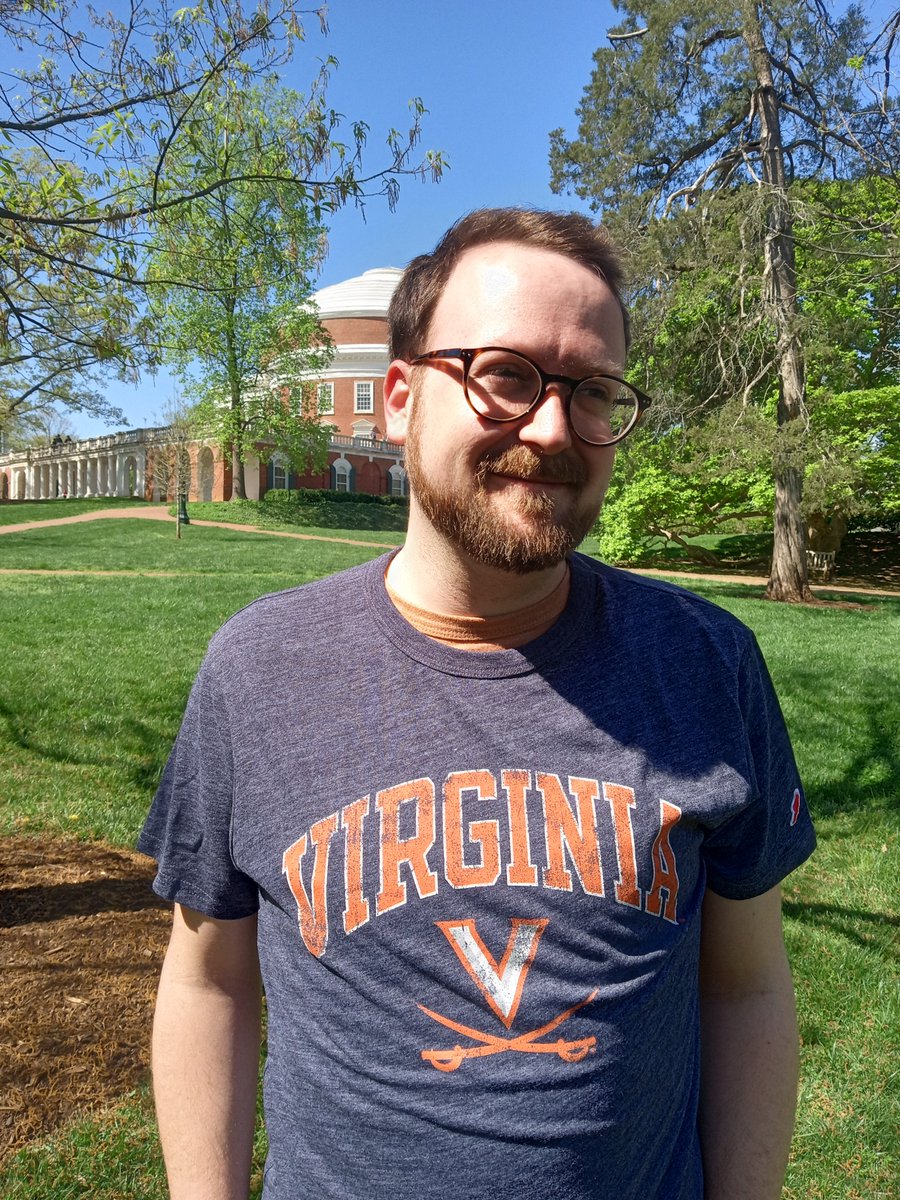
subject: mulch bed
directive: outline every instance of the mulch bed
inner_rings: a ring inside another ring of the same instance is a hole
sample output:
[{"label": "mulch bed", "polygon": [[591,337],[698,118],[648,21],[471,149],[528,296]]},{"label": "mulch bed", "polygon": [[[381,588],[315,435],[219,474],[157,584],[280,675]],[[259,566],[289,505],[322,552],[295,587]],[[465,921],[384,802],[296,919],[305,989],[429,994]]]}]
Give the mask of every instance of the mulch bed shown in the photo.
[{"label": "mulch bed", "polygon": [[4,837],[0,867],[0,1159],[34,1139],[47,1137],[71,1117],[115,1100],[148,1077],[152,1011],[159,971],[171,921],[169,908],[149,890],[155,866],[142,855],[98,844],[65,839]]}]

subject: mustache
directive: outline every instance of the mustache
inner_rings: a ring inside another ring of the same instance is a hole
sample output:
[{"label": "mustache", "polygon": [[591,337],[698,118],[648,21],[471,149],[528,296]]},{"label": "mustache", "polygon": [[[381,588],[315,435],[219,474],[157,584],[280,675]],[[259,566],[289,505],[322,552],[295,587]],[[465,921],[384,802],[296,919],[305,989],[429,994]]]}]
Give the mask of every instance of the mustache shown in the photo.
[{"label": "mustache", "polygon": [[540,479],[547,482],[570,484],[584,484],[587,479],[587,470],[579,459],[565,455],[540,456],[528,446],[517,444],[495,454],[486,454],[479,462],[477,470],[479,481],[483,482],[488,473],[496,473],[526,479]]}]

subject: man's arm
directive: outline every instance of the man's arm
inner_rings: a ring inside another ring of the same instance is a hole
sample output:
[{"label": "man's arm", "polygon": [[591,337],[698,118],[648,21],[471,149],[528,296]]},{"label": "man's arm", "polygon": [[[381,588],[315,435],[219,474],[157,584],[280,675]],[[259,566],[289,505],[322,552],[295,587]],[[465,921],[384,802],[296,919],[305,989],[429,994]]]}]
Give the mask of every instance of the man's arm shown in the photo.
[{"label": "man's arm", "polygon": [[162,970],[153,1029],[153,1081],[158,1121],[172,1200],[246,1200],[248,1194],[259,1060],[261,1002],[255,916],[231,921],[217,920],[176,904],[172,934]]},{"label": "man's arm", "polygon": [[728,900],[708,891],[704,901],[700,975],[702,1058],[700,1129],[705,1178],[705,1200],[776,1200],[780,1197],[793,1127],[798,1075],[798,1039],[793,985],[782,936],[780,888],[775,888],[754,899],[739,901]]}]

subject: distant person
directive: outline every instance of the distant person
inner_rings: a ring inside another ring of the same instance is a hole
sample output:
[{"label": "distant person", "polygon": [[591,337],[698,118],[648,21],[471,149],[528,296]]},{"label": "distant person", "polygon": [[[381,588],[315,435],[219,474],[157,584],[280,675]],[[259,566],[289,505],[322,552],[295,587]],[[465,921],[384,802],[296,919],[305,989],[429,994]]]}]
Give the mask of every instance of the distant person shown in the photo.
[{"label": "distant person", "polygon": [[260,967],[268,1011],[266,1199],[775,1200],[781,1191],[796,1098],[797,1040],[793,991],[781,933],[779,881],[811,853],[815,841],[783,720],[753,635],[727,613],[685,591],[606,567],[575,552],[598,515],[619,443],[633,428],[650,399],[623,381],[627,340],[619,260],[604,231],[580,215],[511,210],[473,212],[408,267],[390,304],[391,355],[384,391],[387,439],[404,446],[412,497],[404,548],[349,571],[251,603],[213,637],[139,845],[159,860],[156,891],[177,903],[153,1029],[154,1088],[173,1200],[230,1200],[247,1197],[259,1053]]}]

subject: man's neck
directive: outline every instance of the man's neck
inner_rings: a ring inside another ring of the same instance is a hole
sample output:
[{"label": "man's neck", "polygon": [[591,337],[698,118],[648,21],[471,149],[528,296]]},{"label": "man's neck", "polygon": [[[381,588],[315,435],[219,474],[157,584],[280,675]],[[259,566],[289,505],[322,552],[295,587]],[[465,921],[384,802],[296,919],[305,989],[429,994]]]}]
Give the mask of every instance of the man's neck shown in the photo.
[{"label": "man's neck", "polygon": [[427,522],[411,519],[405,545],[390,563],[387,576],[391,589],[406,602],[429,612],[463,616],[491,617],[524,609],[543,600],[557,588],[568,570],[564,561],[544,570],[521,574],[501,570],[478,563],[457,548],[449,545]]}]

